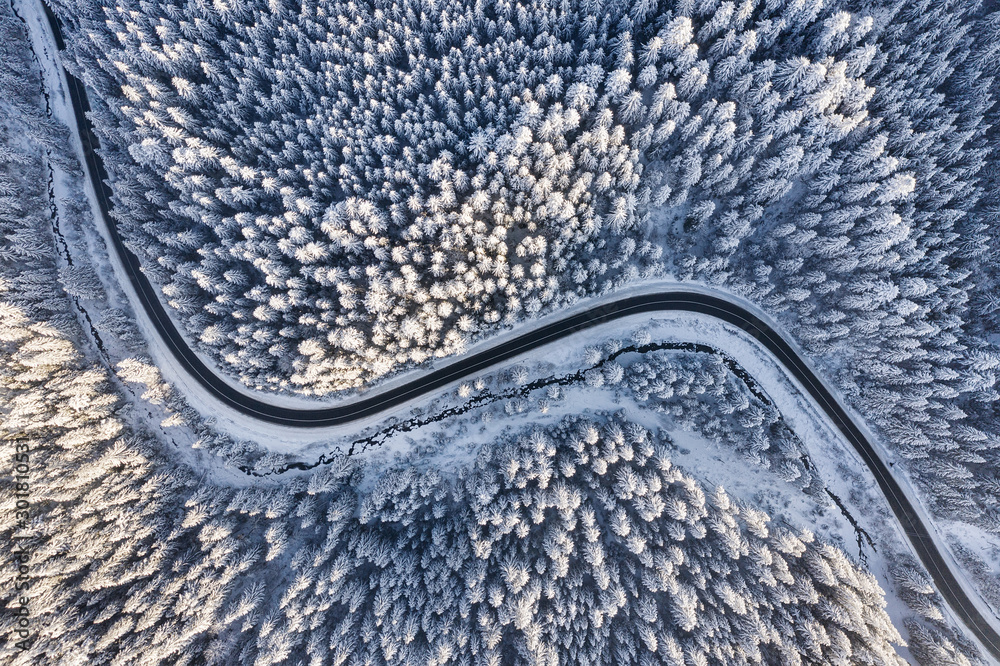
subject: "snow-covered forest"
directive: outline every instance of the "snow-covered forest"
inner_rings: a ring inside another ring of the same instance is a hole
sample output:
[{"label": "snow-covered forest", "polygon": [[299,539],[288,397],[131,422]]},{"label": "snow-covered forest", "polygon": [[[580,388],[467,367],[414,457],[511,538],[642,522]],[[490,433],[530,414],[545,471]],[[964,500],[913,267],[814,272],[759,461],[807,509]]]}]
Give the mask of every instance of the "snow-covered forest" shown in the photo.
[{"label": "snow-covered forest", "polygon": [[70,64],[96,93],[94,118],[112,177],[118,223],[193,339],[248,386],[320,393],[364,385],[407,364],[458,352],[473,338],[583,297],[660,275],[710,284],[747,297],[778,317],[905,459],[941,513],[997,532],[1000,520],[991,500],[998,486],[997,349],[1000,321],[995,257],[1000,226],[995,91],[1000,14],[977,2],[767,2],[505,3],[123,2],[53,2],[69,31]]},{"label": "snow-covered forest", "polygon": [[[9,241],[0,278],[4,441],[30,461],[30,494],[15,487],[14,474],[3,474],[4,495],[30,495],[31,519],[0,527],[3,540],[30,554],[31,640],[5,640],[0,652],[10,664],[359,663],[635,663],[827,663],[847,659],[900,664],[893,646],[903,642],[884,611],[883,591],[873,577],[805,528],[771,524],[766,514],[730,498],[722,488],[707,489],[672,464],[660,441],[641,426],[609,417],[573,417],[546,428],[533,428],[482,450],[475,462],[451,477],[437,470],[393,469],[369,491],[358,490],[362,463],[345,457],[313,474],[270,486],[241,488],[214,484],[168,455],[150,433],[131,425],[131,411],[105,370],[76,349],[84,338],[72,303],[82,289],[75,272],[60,269],[46,188],[46,152],[18,138],[31,124],[65,132],[44,117],[35,76],[12,81],[13,72],[31,72],[18,22],[0,9],[0,41],[20,57],[0,85],[19,84],[24,108],[5,108],[0,182],[4,188],[3,231]],[[955,653],[946,636],[930,631],[920,646]],[[0,627],[14,637],[18,615],[4,614]],[[7,567],[2,577],[5,591],[18,579],[18,569]],[[50,290],[62,279],[66,294]],[[59,160],[73,170],[65,151]]]},{"label": "snow-covered forest", "polygon": [[[1000,63],[1000,9],[990,2],[883,0],[466,1],[172,0],[50,0],[66,41],[62,64],[86,84],[119,229],[189,339],[225,373],[261,394],[340,397],[585,300],[668,280],[705,286],[751,301],[776,320],[866,421],[898,473],[907,475],[984,602],[1000,610],[1000,392],[1000,273],[1000,171],[996,74]],[[94,223],[71,130],[56,121],[23,16],[42,9],[34,0],[0,2],[0,496],[9,519],[0,525],[4,554],[0,660],[14,664],[752,664],[980,664],[981,657],[903,542],[844,509],[868,503],[862,492],[837,497],[774,402],[723,354],[660,349],[620,354],[624,341],[582,349],[572,380],[546,383],[527,361],[450,389],[431,405],[464,405],[450,421],[415,408],[349,434],[381,443],[403,418],[417,422],[410,450],[331,457],[305,471],[282,467],[297,458],[227,433],[160,377],[125,296],[107,291],[114,274]],[[729,468],[705,476],[707,454],[686,458],[666,430],[696,434]],[[752,469],[781,493],[728,491],[715,483]],[[831,525],[839,510],[857,533],[858,552]],[[870,567],[861,535],[881,549]]]},{"label": "snow-covered forest", "polygon": [[[820,352],[845,342],[862,351],[876,340],[894,339],[890,364],[913,360],[908,341],[940,337],[943,355],[971,305],[982,311],[972,328],[992,331],[997,303],[990,299],[991,269],[980,266],[992,243],[987,140],[995,113],[990,91],[998,19],[976,3],[727,2],[625,3],[295,3],[71,2],[59,14],[70,27],[70,49],[78,71],[104,102],[95,109],[122,227],[192,335],[252,387],[288,386],[322,392],[359,385],[407,363],[457,351],[471,334],[664,270],[749,294],[775,311],[791,310],[802,342]],[[908,331],[935,313],[934,331]]]}]

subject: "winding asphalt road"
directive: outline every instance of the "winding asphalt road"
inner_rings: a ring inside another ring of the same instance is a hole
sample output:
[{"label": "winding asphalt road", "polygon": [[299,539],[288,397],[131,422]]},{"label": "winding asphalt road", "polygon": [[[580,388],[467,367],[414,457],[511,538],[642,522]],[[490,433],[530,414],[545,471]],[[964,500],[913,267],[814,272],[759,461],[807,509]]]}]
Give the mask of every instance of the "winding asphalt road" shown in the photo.
[{"label": "winding asphalt road", "polygon": [[[709,316],[733,324],[750,334],[784,366],[853,446],[875,479],[908,539],[947,603],[994,657],[1000,661],[1000,637],[966,594],[949,567],[921,517],[855,420],[791,345],[765,321],[731,301],[694,291],[680,291],[625,297],[567,317],[474,354],[467,355],[407,383],[343,405],[312,409],[298,409],[272,405],[241,393],[215,375],[189,347],[165,311],[156,290],[143,273],[137,257],[125,247],[110,213],[110,190],[106,183],[106,171],[97,153],[98,141],[86,113],[90,109],[86,92],[80,80],[65,72],[90,178],[100,206],[106,229],[144,308],[168,348],[192,376],[222,403],[249,417],[286,426],[313,428],[343,424],[390,410],[415,397],[443,387],[465,376],[474,375],[489,367],[579,331],[638,314],[679,310]],[[46,6],[51,30],[60,51],[64,48],[60,27]]]}]

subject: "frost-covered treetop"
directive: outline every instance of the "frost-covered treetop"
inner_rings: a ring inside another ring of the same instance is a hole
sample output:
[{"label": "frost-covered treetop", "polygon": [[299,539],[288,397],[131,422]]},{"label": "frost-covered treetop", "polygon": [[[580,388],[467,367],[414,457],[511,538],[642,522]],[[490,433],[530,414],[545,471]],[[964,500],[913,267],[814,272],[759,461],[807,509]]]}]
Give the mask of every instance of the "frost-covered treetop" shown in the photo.
[{"label": "frost-covered treetop", "polygon": [[[862,41],[873,20],[811,3],[411,2],[123,2],[113,4],[75,3],[62,16],[74,28],[70,47],[88,82],[103,98],[95,117],[115,181],[116,209],[127,236],[195,337],[252,386],[292,386],[318,392],[359,385],[409,362],[460,351],[468,335],[607,288],[657,266],[658,249],[641,238],[652,207],[691,205],[698,221],[752,201],[757,206],[784,196],[797,173],[813,171],[826,146],[843,138],[864,119],[871,91],[861,76],[874,54]],[[754,188],[742,193],[751,170],[756,170]]]}]

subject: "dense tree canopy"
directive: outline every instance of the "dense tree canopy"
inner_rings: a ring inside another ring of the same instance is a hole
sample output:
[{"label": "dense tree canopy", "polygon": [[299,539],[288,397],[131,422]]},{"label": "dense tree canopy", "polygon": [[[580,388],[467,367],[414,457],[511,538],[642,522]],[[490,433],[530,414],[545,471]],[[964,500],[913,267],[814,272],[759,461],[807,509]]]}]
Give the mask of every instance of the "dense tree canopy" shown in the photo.
[{"label": "dense tree canopy", "polygon": [[[879,49],[899,39],[870,8],[804,3],[528,3],[196,3],[174,2],[73,5],[63,18],[75,27],[72,51],[86,79],[104,100],[95,113],[112,173],[120,224],[192,334],[252,386],[325,392],[370,381],[403,364],[458,351],[470,334],[508,323],[660,268],[661,248],[645,237],[664,215],[679,215],[684,236],[666,248],[677,270],[720,283],[735,272],[725,265],[755,228],[832,260],[851,254],[840,237],[771,222],[788,207],[800,214],[815,207],[802,191],[846,168],[859,183],[843,189],[850,202],[872,199],[879,226],[864,247],[882,255],[906,237],[907,224],[893,225],[896,203],[913,191],[915,180],[897,157],[885,156],[885,133],[873,119],[874,78],[891,66]],[[753,263],[753,287],[765,289],[768,259]],[[797,283],[784,298],[802,302],[811,291]],[[806,266],[809,285],[818,285],[820,270]],[[830,282],[820,285],[823,295],[837,290]],[[689,245],[701,254],[684,257]]]},{"label": "dense tree canopy", "polygon": [[[68,63],[89,85],[119,226],[194,341],[251,387],[322,394],[363,386],[406,365],[460,351],[471,337],[655,274],[699,281],[742,294],[776,315],[870,421],[940,515],[1000,534],[996,335],[1000,332],[996,75],[1000,14],[981,3],[832,1],[333,2],[270,0],[52,0],[67,29]],[[0,436],[32,459],[32,523],[2,525],[4,543],[20,537],[33,554],[32,616],[40,629],[26,650],[4,643],[0,655],[24,663],[465,663],[898,663],[899,638],[876,580],[835,547],[700,482],[673,464],[663,438],[623,416],[589,412],[507,432],[457,468],[397,466],[373,483],[360,484],[364,462],[341,459],[313,474],[242,487],[212,482],[166,453],[119,394],[117,380],[160,382],[156,368],[135,357],[117,364],[118,379],[82,355],[79,302],[103,298],[101,277],[88,263],[60,261],[53,246],[49,165],[78,178],[65,129],[46,117],[22,25],[4,5],[0,15],[0,145]],[[583,391],[614,391],[738,450],[811,494],[822,484],[772,404],[739,386],[719,361],[652,353],[583,372]],[[924,619],[906,625],[913,656],[928,664],[966,663],[921,572],[899,571],[900,597]],[[93,328],[137,347],[143,343],[126,310],[111,306]],[[253,462],[252,446],[216,434],[219,453]],[[514,386],[531,384],[531,367],[511,371]],[[11,496],[13,474],[4,466],[0,486]]]}]

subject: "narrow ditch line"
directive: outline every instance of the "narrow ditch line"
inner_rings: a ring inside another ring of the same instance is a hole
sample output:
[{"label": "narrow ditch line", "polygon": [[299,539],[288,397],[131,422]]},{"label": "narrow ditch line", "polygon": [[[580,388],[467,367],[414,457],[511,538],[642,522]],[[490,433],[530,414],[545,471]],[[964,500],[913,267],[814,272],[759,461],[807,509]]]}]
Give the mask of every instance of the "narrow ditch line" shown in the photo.
[{"label": "narrow ditch line", "polygon": [[[50,152],[46,150],[46,164],[49,172],[48,189],[49,205],[51,217],[51,225],[58,245],[62,246],[63,257],[68,266],[73,266],[73,258],[67,242],[60,229],[60,218],[54,192],[54,170],[49,160]],[[67,293],[73,304],[86,321],[90,334],[107,366],[111,370],[111,360],[99,332],[96,328],[88,310],[80,303],[80,297]]]},{"label": "narrow ditch line", "polygon": [[[51,226],[57,246],[57,250],[61,249],[62,257],[70,268],[75,264],[67,241],[61,230],[59,211],[54,188],[55,174],[51,159],[52,151],[46,148],[45,155],[45,162],[48,173],[47,186],[48,205],[50,212]],[[50,96],[45,85],[44,68],[31,40],[31,31],[26,20],[18,11],[14,0],[10,0],[10,6],[13,14],[23,24],[27,37],[26,41],[32,58],[36,65],[39,73],[39,83],[40,93],[45,102],[45,116],[51,120],[53,116]],[[96,328],[88,311],[81,305],[79,297],[67,293],[76,308],[86,321],[91,335],[107,367],[111,370],[111,360],[99,332]]]},{"label": "narrow ditch line", "polygon": [[73,261],[70,253],[68,244],[60,229],[58,207],[56,201],[54,189],[54,170],[51,163],[51,151],[46,150],[46,164],[49,176],[47,185],[50,214],[52,222],[52,229],[58,246],[62,247],[62,255],[68,266],[73,266]]},{"label": "narrow ditch line", "polygon": [[[351,441],[346,456],[358,455],[383,444],[395,434],[407,432],[445,419],[464,414],[473,409],[507,399],[522,398],[539,389],[555,385],[566,386],[583,382],[587,372],[598,369],[625,354],[632,353],[645,354],[657,351],[670,350],[714,355],[719,358],[747,388],[757,398],[769,406],[774,404],[767,395],[735,360],[709,345],[684,342],[660,342],[622,347],[588,368],[564,375],[547,377],[497,393],[485,391],[460,406],[447,408],[432,416],[424,418],[414,417],[391,425],[369,436]],[[338,448],[320,455],[314,463],[294,462],[262,472],[249,465],[241,465],[236,468],[248,476],[267,477],[279,475],[293,470],[306,471],[331,463],[344,453]],[[733,370],[734,364],[741,372]]]},{"label": "narrow ditch line", "polygon": [[864,543],[867,543],[873,552],[877,552],[874,542],[869,533],[863,528],[849,511],[843,503],[841,499],[828,488],[825,488],[826,494],[832,499],[843,515],[855,530],[859,552],[859,559],[866,568],[868,563],[867,556],[864,551]]}]

